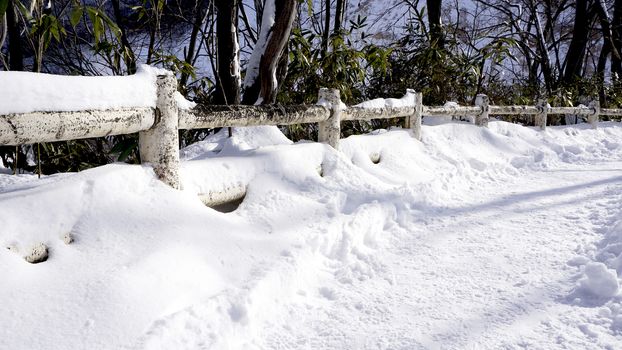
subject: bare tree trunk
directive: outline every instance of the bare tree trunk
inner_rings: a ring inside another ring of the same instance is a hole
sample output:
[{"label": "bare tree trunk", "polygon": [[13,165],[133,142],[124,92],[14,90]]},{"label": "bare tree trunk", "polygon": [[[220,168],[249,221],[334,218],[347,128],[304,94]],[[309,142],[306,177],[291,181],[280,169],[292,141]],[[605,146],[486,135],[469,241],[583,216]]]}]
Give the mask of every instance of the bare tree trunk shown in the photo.
[{"label": "bare tree trunk", "polygon": [[334,24],[334,34],[338,36],[342,28],[344,20],[345,20],[345,10],[346,0],[337,0],[336,3],[336,10]]},{"label": "bare tree trunk", "polygon": [[605,4],[603,0],[596,0],[596,7],[598,14],[603,38],[603,42],[597,65],[597,73],[600,80],[599,95],[599,100],[601,105],[606,106],[607,104],[606,96],[604,87],[605,75],[607,60],[610,54],[616,57],[619,57],[619,53],[615,49],[613,42],[611,27],[611,21]]},{"label": "bare tree trunk", "polygon": [[9,69],[15,71],[24,71],[23,56],[23,51],[19,25],[17,22],[16,7],[14,4],[14,0],[9,0],[8,6],[6,11],[9,43],[8,47],[9,53]]},{"label": "bare tree trunk", "polygon": [[330,34],[330,30],[331,8],[331,0],[325,0],[325,16],[324,31],[323,31],[321,51],[323,57],[325,56],[328,50]]},{"label": "bare tree trunk", "polygon": [[588,41],[589,29],[588,6],[588,0],[577,0],[576,3],[575,17],[572,40],[569,45],[563,79],[564,84],[569,85],[576,81],[582,74],[583,64],[586,48]]},{"label": "bare tree trunk", "polygon": [[[8,25],[7,27],[6,13],[4,13],[0,18],[0,49],[3,48],[7,37]],[[5,66],[4,70],[8,70],[8,65],[7,67],[5,60],[4,62],[3,58],[1,63]]]},{"label": "bare tree trunk", "polygon": [[275,102],[278,88],[278,83],[276,73],[279,62],[284,52],[285,47],[288,41],[292,25],[295,17],[296,11],[297,0],[267,0],[264,7],[263,20],[257,44],[254,49],[249,62],[245,79],[245,89],[242,104],[269,104]]},{"label": "bare tree trunk", "polygon": [[442,4],[442,0],[427,0],[426,3],[427,4],[428,20],[430,32],[430,37],[431,45],[440,48],[444,48],[444,41],[442,24],[441,17]]},{"label": "bare tree trunk", "polygon": [[257,31],[259,31],[260,30],[262,25],[263,15],[265,0],[254,0],[255,10],[256,23]]},{"label": "bare tree trunk", "polygon": [[542,24],[539,15],[537,5],[531,0],[532,9],[532,13],[535,20],[536,28],[537,29],[538,45],[540,56],[540,62],[547,92],[548,96],[552,93],[553,89],[553,74],[551,70],[551,65],[549,56],[549,52],[547,46]]},{"label": "bare tree trunk", "polygon": [[613,54],[611,68],[613,76],[617,76],[617,80],[622,80],[622,58],[619,56],[622,56],[622,0],[616,0],[614,4],[614,10],[612,24],[612,35],[614,52],[618,52],[618,55]]},{"label": "bare tree trunk", "polygon": [[238,33],[238,0],[217,0],[215,3],[217,11],[216,29],[218,41],[217,46],[218,55],[217,62],[218,70],[215,99],[216,104],[240,104],[240,75]]}]

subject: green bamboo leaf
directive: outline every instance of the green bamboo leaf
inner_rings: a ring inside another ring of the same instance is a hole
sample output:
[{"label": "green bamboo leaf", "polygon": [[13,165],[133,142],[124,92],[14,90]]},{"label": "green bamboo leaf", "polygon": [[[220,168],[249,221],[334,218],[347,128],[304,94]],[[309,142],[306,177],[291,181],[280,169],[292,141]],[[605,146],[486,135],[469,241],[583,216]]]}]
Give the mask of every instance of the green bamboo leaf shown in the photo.
[{"label": "green bamboo leaf", "polygon": [[10,0],[0,0],[0,19],[4,16],[8,7],[8,1]]},{"label": "green bamboo leaf", "polygon": [[83,15],[84,10],[82,6],[76,6],[72,11],[70,15],[70,22],[73,27],[76,27],[77,25],[80,21]]},{"label": "green bamboo leaf", "polygon": [[87,13],[92,24],[93,28],[93,33],[95,38],[95,42],[99,44],[100,40],[104,33],[102,20],[99,16],[97,9],[90,7],[87,8]]},{"label": "green bamboo leaf", "polygon": [[56,25],[52,25],[51,27],[50,25],[50,30],[49,30],[53,38],[58,42],[62,41],[61,40],[60,37],[61,37],[59,29]]},{"label": "green bamboo leaf", "polygon": [[34,20],[33,16],[31,14],[29,9],[23,4],[19,1],[15,2],[13,2],[14,6],[17,6],[18,11],[23,15],[27,22],[32,23]]}]

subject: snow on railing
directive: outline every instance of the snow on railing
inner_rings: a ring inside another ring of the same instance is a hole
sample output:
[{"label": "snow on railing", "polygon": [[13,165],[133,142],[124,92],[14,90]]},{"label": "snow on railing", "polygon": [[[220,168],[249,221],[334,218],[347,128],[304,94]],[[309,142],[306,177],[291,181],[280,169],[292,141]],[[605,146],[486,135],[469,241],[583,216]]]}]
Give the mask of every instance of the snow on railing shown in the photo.
[{"label": "snow on railing", "polygon": [[[534,115],[535,125],[542,129],[546,128],[547,114],[567,114],[587,116],[587,120],[595,129],[600,115],[622,116],[622,109],[601,109],[597,101],[588,106],[568,107],[552,107],[542,100],[535,106],[490,106],[488,96],[480,94],[476,96],[475,106],[459,106],[453,103],[442,106],[423,106],[422,94],[409,89],[403,99],[376,99],[354,106],[347,107],[341,102],[339,91],[335,89],[320,89],[317,105],[267,106],[226,106],[194,105],[180,98],[177,92],[177,82],[173,74],[159,74],[156,80],[156,102],[152,107],[146,106],[102,110],[90,109],[71,111],[47,111],[0,114],[0,145],[15,145],[78,139],[135,133],[139,132],[139,150],[142,162],[151,164],[160,180],[175,188],[180,189],[179,170],[178,130],[187,129],[265,125],[284,125],[306,123],[319,123],[318,141],[339,149],[340,121],[404,117],[406,126],[411,129],[416,140],[421,140],[421,122],[423,116],[475,116],[474,123],[479,126],[487,126],[490,115]],[[230,197],[210,193],[206,198],[213,198],[212,202],[222,202]],[[95,83],[97,78],[91,78],[90,83]]]}]

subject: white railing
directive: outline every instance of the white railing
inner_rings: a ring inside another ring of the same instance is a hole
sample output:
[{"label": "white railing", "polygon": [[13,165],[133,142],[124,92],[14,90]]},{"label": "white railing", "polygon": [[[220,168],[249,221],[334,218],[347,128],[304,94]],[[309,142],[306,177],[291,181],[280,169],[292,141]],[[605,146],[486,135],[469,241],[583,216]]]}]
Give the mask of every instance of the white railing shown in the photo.
[{"label": "white railing", "polygon": [[596,128],[600,115],[622,116],[622,109],[601,109],[596,101],[585,107],[553,107],[541,101],[535,106],[490,106],[487,95],[478,95],[474,106],[442,106],[438,107],[424,106],[422,102],[422,94],[409,89],[406,96],[412,99],[398,106],[369,107],[346,107],[341,103],[339,91],[334,89],[320,89],[318,105],[266,106],[246,106],[198,105],[191,109],[179,108],[175,98],[177,82],[173,75],[158,75],[157,80],[157,100],[155,108],[131,108],[108,110],[89,110],[69,112],[37,112],[0,115],[0,145],[15,145],[68,140],[134,133],[139,131],[139,150],[142,163],[150,163],[161,180],[174,188],[180,189],[179,170],[178,130],[185,129],[265,125],[285,125],[305,123],[319,123],[318,140],[339,149],[340,121],[404,117],[415,138],[421,140],[421,116],[475,116],[475,125],[487,127],[489,115],[533,115],[536,126],[545,130],[548,115],[553,114],[585,115],[589,124]]}]

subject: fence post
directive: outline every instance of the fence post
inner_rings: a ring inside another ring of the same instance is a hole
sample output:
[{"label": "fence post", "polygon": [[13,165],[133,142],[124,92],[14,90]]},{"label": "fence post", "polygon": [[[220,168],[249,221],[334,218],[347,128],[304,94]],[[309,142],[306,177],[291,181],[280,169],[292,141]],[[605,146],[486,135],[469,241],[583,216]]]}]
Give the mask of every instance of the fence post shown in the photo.
[{"label": "fence post", "polygon": [[546,100],[539,100],[536,106],[538,110],[538,114],[535,115],[535,126],[539,127],[542,131],[546,129],[547,118],[547,114],[549,106]]},{"label": "fence post", "polygon": [[598,124],[600,112],[600,102],[597,100],[593,100],[593,101],[589,103],[589,107],[593,110],[593,114],[588,115],[587,122],[591,125],[593,129],[596,129]]},{"label": "fence post", "polygon": [[[405,129],[409,129],[411,124],[411,116],[406,116],[405,118],[404,116],[404,121],[403,128]],[[414,94],[416,93],[414,89],[407,89],[406,91],[406,95],[403,97],[408,97],[412,95],[413,97],[412,101],[414,106]]]},{"label": "fence post", "polygon": [[422,93],[413,91],[415,95],[414,96],[414,112],[412,116],[410,116],[410,124],[409,126],[413,133],[413,135],[417,140],[421,140],[421,136],[422,116],[423,108]]},{"label": "fence post", "polygon": [[155,122],[153,126],[148,130],[139,133],[139,150],[142,163],[151,163],[158,178],[165,183],[176,189],[180,189],[179,170],[179,162],[178,107],[174,96],[177,89],[177,82],[175,76],[171,74],[157,76],[157,96]]},{"label": "fence post", "polygon": [[483,94],[479,94],[476,96],[475,105],[480,106],[482,110],[480,114],[476,115],[475,120],[475,124],[479,126],[487,127],[489,119],[489,99],[487,95]]},{"label": "fence post", "polygon": [[335,149],[339,149],[340,133],[340,120],[341,108],[340,91],[337,89],[333,89],[321,88],[318,95],[319,101],[321,103],[326,103],[330,111],[330,115],[328,120],[319,123],[318,138],[319,142],[327,143]]}]

